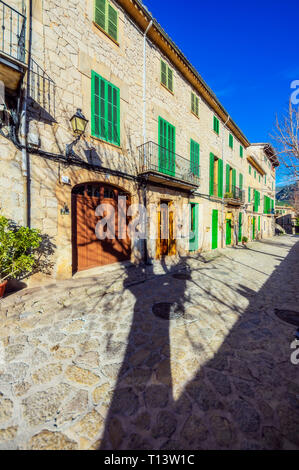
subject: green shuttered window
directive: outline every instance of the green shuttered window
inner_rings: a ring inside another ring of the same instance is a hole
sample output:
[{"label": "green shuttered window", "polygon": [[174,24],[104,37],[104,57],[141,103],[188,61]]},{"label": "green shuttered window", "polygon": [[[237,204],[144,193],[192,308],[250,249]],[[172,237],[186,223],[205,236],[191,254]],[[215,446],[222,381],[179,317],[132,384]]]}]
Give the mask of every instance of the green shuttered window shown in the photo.
[{"label": "green shuttered window", "polygon": [[162,60],[161,61],[161,84],[162,84],[168,89],[172,92],[173,92],[173,72],[171,68]]},{"label": "green shuttered window", "polygon": [[164,119],[160,117],[158,121],[159,129],[159,171],[168,175],[175,176],[175,127]]},{"label": "green shuttered window", "polygon": [[199,144],[191,139],[190,144],[190,169],[192,173],[196,176],[199,176],[199,164],[200,152],[200,148]]},{"label": "green shuttered window", "polygon": [[243,190],[243,176],[240,172],[239,177],[239,186],[240,190]]},{"label": "green shuttered window", "polygon": [[240,144],[240,157],[243,158],[243,148]]},{"label": "green shuttered window", "polygon": [[229,134],[229,146],[232,150],[233,148],[233,135],[231,134]]},{"label": "green shuttered window", "polygon": [[191,94],[191,112],[195,114],[197,116],[199,116],[199,99],[192,91]]},{"label": "green shuttered window", "polygon": [[119,146],[120,144],[120,96],[119,89],[99,75],[92,71],[92,77],[91,84],[92,88],[91,93],[91,132],[93,136],[104,140]]},{"label": "green shuttered window", "polygon": [[[219,159],[220,158],[215,157],[213,153],[210,153],[210,169],[209,188],[209,192],[210,196],[216,196],[222,198],[223,196],[223,160]],[[215,164],[216,166],[216,170],[218,174],[218,179],[216,182],[215,177]]]},{"label": "green shuttered window", "polygon": [[116,9],[106,0],[94,0],[94,22],[107,33],[112,38],[116,41],[118,41],[118,13]]},{"label": "green shuttered window", "polygon": [[213,118],[213,129],[219,136],[219,121],[217,117],[215,115]]}]

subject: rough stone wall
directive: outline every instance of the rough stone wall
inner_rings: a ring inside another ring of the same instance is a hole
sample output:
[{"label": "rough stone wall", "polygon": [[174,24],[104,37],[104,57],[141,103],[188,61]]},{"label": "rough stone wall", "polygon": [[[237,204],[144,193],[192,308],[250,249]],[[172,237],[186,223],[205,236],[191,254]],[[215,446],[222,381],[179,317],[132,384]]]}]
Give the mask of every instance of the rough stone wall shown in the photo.
[{"label": "rough stone wall", "polygon": [[[137,173],[139,162],[138,146],[143,143],[143,87],[143,34],[123,10],[114,2],[119,14],[119,44],[116,44],[93,24],[93,0],[70,0],[66,3],[61,0],[33,0],[33,58],[38,67],[31,76],[31,99],[29,103],[29,140],[40,140],[40,148],[48,152],[64,154],[66,145],[73,140],[69,119],[79,107],[89,121],[86,133],[74,150],[84,160],[133,174]],[[200,143],[200,185],[197,192],[204,196],[209,194],[209,159],[210,151],[224,160],[224,169],[227,162],[237,170],[237,186],[239,182],[239,173],[243,173],[243,185],[247,198],[248,184],[253,185],[249,180],[246,148],[242,159],[239,154],[240,143],[235,137],[233,151],[229,146],[229,133],[220,120],[219,137],[213,130],[213,111],[199,96],[199,119],[191,113],[191,86],[152,43],[147,41],[147,104],[146,125],[147,141],[158,142],[158,119],[160,115],[176,127],[176,153],[190,160],[190,138]],[[52,278],[67,277],[71,276],[71,215],[64,216],[59,212],[65,203],[71,209],[71,188],[77,184],[86,181],[107,181],[107,175],[61,165],[36,155],[31,157],[32,226],[39,228],[50,236],[57,247]],[[93,138],[90,134],[91,108],[91,70],[95,71],[120,88],[121,130],[121,143],[119,148]],[[1,211],[21,224],[25,220],[24,195],[25,179],[21,170],[22,164],[21,153],[8,141],[0,137],[0,153],[2,164],[0,168],[1,193],[0,197]],[[211,249],[211,235],[212,209],[218,209],[221,216],[219,223],[219,243],[225,236],[222,232],[227,208],[222,209],[221,203],[209,201],[206,197],[196,195],[189,199],[199,204],[199,250]],[[173,70],[174,93],[171,93],[160,84],[160,61],[162,57]],[[133,183],[110,176],[110,184],[117,184],[130,191],[136,201],[140,201],[140,193]],[[161,189],[160,196],[156,193],[154,199],[166,197],[181,204],[186,197],[178,192]],[[140,259],[140,244],[134,244],[132,259]],[[178,244],[180,253],[188,249],[187,240]],[[70,177],[70,185],[61,184],[61,175]],[[155,247],[150,243],[150,256],[154,255]],[[238,210],[233,210],[236,221],[238,216]],[[39,82],[39,73],[45,79]],[[41,277],[34,277],[41,283]],[[255,180],[255,188],[260,188]]]}]

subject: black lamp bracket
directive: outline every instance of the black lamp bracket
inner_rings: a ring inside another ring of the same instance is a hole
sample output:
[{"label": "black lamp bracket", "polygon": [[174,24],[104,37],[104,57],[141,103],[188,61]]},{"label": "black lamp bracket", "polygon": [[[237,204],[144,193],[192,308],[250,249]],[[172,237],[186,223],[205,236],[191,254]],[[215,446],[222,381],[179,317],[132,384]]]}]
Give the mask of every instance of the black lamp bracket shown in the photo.
[{"label": "black lamp bracket", "polygon": [[77,144],[80,139],[82,135],[83,134],[79,134],[77,138],[72,142],[70,144],[66,144],[66,157],[76,156],[75,152],[73,151],[73,147]]}]

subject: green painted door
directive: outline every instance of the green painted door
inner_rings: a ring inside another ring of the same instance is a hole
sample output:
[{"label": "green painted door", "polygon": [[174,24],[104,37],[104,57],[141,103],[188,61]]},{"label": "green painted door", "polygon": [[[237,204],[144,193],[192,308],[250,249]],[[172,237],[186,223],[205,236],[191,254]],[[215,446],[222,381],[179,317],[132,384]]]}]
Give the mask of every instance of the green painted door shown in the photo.
[{"label": "green painted door", "polygon": [[240,211],[239,216],[239,220],[238,235],[238,241],[241,242],[242,240],[242,214]]},{"label": "green painted door", "polygon": [[158,168],[160,172],[167,174],[171,176],[175,176],[175,127],[159,116],[159,159]]},{"label": "green painted door", "polygon": [[228,219],[226,221],[226,245],[230,245],[231,243],[231,232],[232,228],[231,221],[232,220]]},{"label": "green painted door", "polygon": [[190,205],[190,230],[189,249],[190,251],[194,251],[198,250],[198,205],[197,203],[193,203],[191,204]]},{"label": "green painted door", "polygon": [[212,249],[216,249],[218,246],[218,210],[213,210],[212,213]]},{"label": "green painted door", "polygon": [[256,239],[255,238],[255,229],[256,221],[256,217],[253,217],[252,224],[252,240]]}]

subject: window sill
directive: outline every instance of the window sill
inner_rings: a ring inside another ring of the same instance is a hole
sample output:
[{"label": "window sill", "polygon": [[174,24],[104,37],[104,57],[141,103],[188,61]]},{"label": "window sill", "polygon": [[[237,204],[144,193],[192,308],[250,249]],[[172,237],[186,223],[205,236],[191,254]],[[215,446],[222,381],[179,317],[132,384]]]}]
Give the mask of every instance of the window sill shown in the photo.
[{"label": "window sill", "polygon": [[120,45],[118,41],[113,38],[113,37],[109,35],[110,34],[103,29],[103,28],[93,21],[93,25],[100,31],[106,35],[107,37],[119,47]]},{"label": "window sill", "polygon": [[190,111],[192,115],[196,117],[198,119],[200,119],[199,115],[198,115],[191,110],[192,111]]},{"label": "window sill", "polygon": [[98,137],[91,135],[90,134],[90,139],[92,139],[104,144],[108,145],[120,150],[123,150],[121,145],[114,144],[110,142],[104,140]]},{"label": "window sill", "polygon": [[162,83],[160,81],[160,85],[165,89],[171,94],[174,96],[174,92],[172,91],[166,86]]}]

